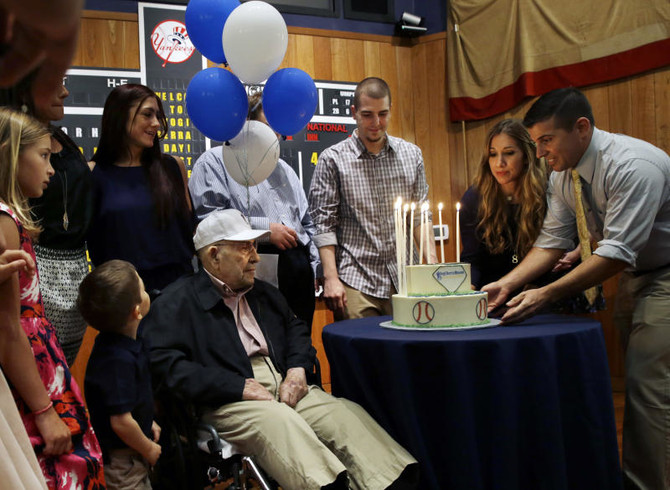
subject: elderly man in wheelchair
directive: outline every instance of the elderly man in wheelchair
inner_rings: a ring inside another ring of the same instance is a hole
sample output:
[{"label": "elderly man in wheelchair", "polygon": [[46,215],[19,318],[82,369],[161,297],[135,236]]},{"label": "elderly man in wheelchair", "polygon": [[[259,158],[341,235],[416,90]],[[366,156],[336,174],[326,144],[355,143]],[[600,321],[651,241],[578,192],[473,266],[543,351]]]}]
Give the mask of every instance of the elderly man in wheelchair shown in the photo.
[{"label": "elderly man in wheelchair", "polygon": [[252,455],[264,470],[285,490],[321,489],[402,489],[417,488],[418,465],[415,459],[397,443],[356,403],[326,394],[318,386],[308,385],[307,374],[313,370],[315,356],[307,326],[292,313],[281,293],[269,284],[254,278],[258,256],[254,241],[267,235],[269,231],[253,230],[239,210],[229,209],[213,212],[199,224],[193,240],[202,266],[197,274],[180,280],[165,289],[155,302],[143,323],[144,335],[150,340],[152,370],[161,387],[196,406],[203,421],[214,426],[219,434],[245,454]]}]

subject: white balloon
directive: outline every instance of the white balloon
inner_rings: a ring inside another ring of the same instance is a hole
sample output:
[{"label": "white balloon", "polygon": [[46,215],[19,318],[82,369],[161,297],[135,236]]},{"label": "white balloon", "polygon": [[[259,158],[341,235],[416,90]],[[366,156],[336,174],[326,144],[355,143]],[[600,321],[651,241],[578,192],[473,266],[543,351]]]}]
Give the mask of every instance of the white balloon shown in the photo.
[{"label": "white balloon", "polygon": [[222,147],[222,157],[228,174],[238,183],[245,186],[254,186],[266,179],[274,170],[278,161],[280,152],[279,142],[277,136],[269,126],[261,122],[252,120],[246,122],[241,132]]},{"label": "white balloon", "polygon": [[280,13],[270,4],[257,0],[253,0],[241,4],[232,11],[225,23],[222,35],[222,43],[225,56],[232,71],[244,82],[251,84],[257,84],[267,79],[280,65],[286,52],[288,41],[288,34],[285,22]]}]

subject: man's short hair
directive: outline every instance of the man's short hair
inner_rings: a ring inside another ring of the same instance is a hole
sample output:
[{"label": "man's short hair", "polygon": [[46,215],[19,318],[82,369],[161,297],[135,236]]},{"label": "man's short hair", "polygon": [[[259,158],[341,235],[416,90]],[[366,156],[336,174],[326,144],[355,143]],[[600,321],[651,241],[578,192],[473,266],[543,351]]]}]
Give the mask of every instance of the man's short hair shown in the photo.
[{"label": "man's short hair", "polygon": [[581,91],[573,87],[554,90],[543,95],[533,104],[524,117],[523,123],[525,127],[530,128],[536,124],[547,120],[554,117],[554,123],[556,128],[563,129],[569,131],[573,128],[577,120],[582,117],[586,117],[590,122],[592,126],[595,124],[591,106],[588,100]]},{"label": "man's short hair", "polygon": [[128,262],[121,260],[110,260],[97,267],[85,277],[79,287],[79,294],[77,300],[78,309],[88,324],[101,332],[119,332],[126,326],[129,317],[134,308],[142,302],[139,279],[134,266]]},{"label": "man's short hair", "polygon": [[383,79],[375,77],[368,77],[361,81],[357,86],[355,90],[353,105],[357,108],[359,108],[361,94],[364,94],[377,100],[388,96],[389,106],[391,105],[391,94],[389,86]]},{"label": "man's short hair", "polygon": [[263,112],[262,99],[262,92],[258,91],[248,96],[249,106],[247,120],[254,120],[259,121],[261,112]]}]

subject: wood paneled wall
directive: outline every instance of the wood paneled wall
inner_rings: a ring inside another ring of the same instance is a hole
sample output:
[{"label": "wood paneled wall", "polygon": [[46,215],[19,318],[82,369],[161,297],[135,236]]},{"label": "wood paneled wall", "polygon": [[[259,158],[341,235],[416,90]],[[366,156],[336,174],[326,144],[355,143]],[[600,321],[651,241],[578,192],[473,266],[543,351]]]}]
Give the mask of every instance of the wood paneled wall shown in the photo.
[{"label": "wood paneled wall", "polygon": [[[431,202],[445,202],[445,209],[452,209],[471,182],[484,149],[485,136],[490,127],[503,117],[522,117],[533,100],[529,100],[511,111],[495,118],[462,124],[450,122],[447,107],[446,66],[446,33],[425,36],[414,43],[392,37],[289,27],[289,44],[283,65],[302,69],[315,79],[357,82],[366,76],[380,76],[390,84],[393,97],[392,119],[389,132],[413,142],[423,149]],[[642,75],[584,89],[593,106],[597,126],[608,131],[620,132],[644,139],[670,152],[670,67]],[[139,69],[138,27],[136,15],[86,11],[82,23],[82,30],[74,65],[82,66]],[[616,278],[605,283],[608,311],[594,315],[603,322],[614,385],[620,388],[623,369],[618,336],[612,324],[612,309],[616,287]],[[454,232],[446,247],[449,261],[455,258]],[[444,221],[454,230],[455,212],[444,214]]]},{"label": "wood paneled wall", "polygon": [[73,66],[133,69],[139,70],[140,66],[139,49],[139,28],[136,14],[93,11],[85,11],[82,20],[77,52],[72,62]]}]

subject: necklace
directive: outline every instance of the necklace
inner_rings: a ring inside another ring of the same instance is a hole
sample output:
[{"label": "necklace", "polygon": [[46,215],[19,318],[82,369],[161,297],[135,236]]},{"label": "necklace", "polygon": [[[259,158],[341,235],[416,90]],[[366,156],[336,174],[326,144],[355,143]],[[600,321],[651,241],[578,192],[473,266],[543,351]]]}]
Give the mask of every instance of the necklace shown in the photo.
[{"label": "necklace", "polygon": [[69,226],[69,220],[67,210],[67,201],[68,197],[67,180],[67,175],[65,171],[59,172],[62,176],[61,182],[61,186],[63,191],[63,206],[64,210],[63,219],[63,227],[66,232]]}]

